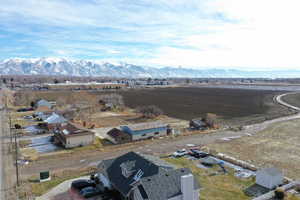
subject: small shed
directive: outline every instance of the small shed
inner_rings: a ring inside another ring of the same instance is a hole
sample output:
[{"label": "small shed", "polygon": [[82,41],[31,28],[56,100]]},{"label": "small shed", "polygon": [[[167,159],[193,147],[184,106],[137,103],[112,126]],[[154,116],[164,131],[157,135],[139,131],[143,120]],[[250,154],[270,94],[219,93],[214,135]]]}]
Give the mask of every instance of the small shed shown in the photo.
[{"label": "small shed", "polygon": [[283,184],[284,178],[282,172],[276,168],[272,167],[273,168],[265,168],[257,171],[256,176],[256,184],[257,184],[264,187],[269,189],[273,189],[277,187],[282,184]]},{"label": "small shed", "polygon": [[130,134],[124,132],[117,128],[115,128],[111,129],[111,130],[107,132],[108,138],[109,140],[115,144],[119,144],[126,143],[132,141],[132,138]]}]

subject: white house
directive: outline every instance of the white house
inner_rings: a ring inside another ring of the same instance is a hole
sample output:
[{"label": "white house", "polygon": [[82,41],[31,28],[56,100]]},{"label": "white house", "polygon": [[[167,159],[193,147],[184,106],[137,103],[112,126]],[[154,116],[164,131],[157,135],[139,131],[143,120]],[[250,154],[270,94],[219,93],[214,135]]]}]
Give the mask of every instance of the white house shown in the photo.
[{"label": "white house", "polygon": [[257,184],[264,187],[269,189],[273,189],[282,184],[283,184],[283,175],[281,171],[276,168],[263,168],[265,169],[258,170],[256,174],[256,184]]}]

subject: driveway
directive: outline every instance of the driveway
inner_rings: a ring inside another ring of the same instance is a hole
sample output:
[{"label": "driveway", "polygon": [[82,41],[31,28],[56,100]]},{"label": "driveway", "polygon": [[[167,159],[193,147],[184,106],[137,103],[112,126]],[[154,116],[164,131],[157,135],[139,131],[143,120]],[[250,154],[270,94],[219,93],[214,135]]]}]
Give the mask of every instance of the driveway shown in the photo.
[{"label": "driveway", "polygon": [[60,199],[67,200],[82,200],[83,198],[79,196],[77,192],[71,189],[70,188],[71,184],[74,180],[83,179],[89,179],[89,176],[85,176],[77,178],[68,180],[67,180],[53,188],[48,192],[45,194],[41,196],[36,198],[36,200],[56,200]]}]

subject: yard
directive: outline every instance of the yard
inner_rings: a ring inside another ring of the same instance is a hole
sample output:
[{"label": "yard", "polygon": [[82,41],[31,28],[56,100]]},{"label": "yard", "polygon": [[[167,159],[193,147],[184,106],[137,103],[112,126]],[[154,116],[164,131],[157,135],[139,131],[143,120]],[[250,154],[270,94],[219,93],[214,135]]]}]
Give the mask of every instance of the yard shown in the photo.
[{"label": "yard", "polygon": [[221,168],[216,167],[205,169],[199,168],[195,165],[197,161],[192,161],[185,158],[168,158],[167,161],[179,167],[183,167],[190,168],[195,176],[196,175],[202,188],[200,192],[200,199],[203,200],[245,200],[252,199],[244,194],[243,190],[254,183],[254,178],[242,179],[238,178],[233,175],[234,171],[230,169],[228,174],[224,174],[212,175]]},{"label": "yard", "polygon": [[[197,167],[196,165],[198,161],[194,161],[184,158],[168,158],[165,160],[179,167],[183,167],[191,169],[194,175],[196,175],[200,184],[202,188],[200,191],[200,200],[245,200],[253,198],[244,194],[243,190],[248,187],[255,183],[255,177],[244,179],[246,178],[238,178],[234,176],[234,170],[226,168],[229,173],[227,174],[219,173],[221,174],[213,175],[221,169],[217,166],[212,168],[204,169]],[[286,200],[300,200],[300,198],[288,193]]]},{"label": "yard", "polygon": [[63,182],[67,180],[72,179],[83,176],[87,176],[95,172],[95,170],[97,169],[89,167],[91,168],[83,168],[79,170],[66,170],[53,174],[51,174],[51,180],[49,181],[40,183],[38,177],[34,176],[25,181],[22,182],[21,186],[18,191],[19,191],[19,195],[20,199],[28,199],[28,197],[35,197],[43,195],[51,189]]},{"label": "yard", "polygon": [[220,142],[213,144],[208,145],[208,147],[222,153],[224,153],[242,160],[248,161],[258,167],[274,166],[278,168],[283,170],[285,176],[295,179],[300,179],[300,150],[299,152],[300,136],[299,132],[300,126],[300,119],[295,119],[297,120],[292,120],[275,124],[268,128],[250,137],[244,137],[225,142]]}]

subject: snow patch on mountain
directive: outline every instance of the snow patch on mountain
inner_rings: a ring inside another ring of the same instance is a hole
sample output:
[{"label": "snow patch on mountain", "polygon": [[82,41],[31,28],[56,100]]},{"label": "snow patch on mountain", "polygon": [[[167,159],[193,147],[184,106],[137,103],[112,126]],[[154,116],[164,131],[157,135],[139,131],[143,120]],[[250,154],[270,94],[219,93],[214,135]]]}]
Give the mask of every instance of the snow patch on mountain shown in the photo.
[{"label": "snow patch on mountain", "polygon": [[49,58],[37,58],[31,59],[17,58],[7,59],[0,61],[0,74],[7,75],[15,74],[16,75],[34,75],[38,74],[43,75],[59,75],[82,76],[98,76],[115,77],[138,78],[146,77],[157,78],[167,78],[171,77],[178,78],[199,78],[203,77],[208,78],[254,78],[258,77],[263,78],[289,78],[300,77],[300,70],[263,71],[246,71],[231,69],[193,69],[173,67],[162,67],[158,68],[154,67],[142,66],[120,62],[115,62],[113,63],[100,61],[78,60],[73,60],[61,58]]}]

